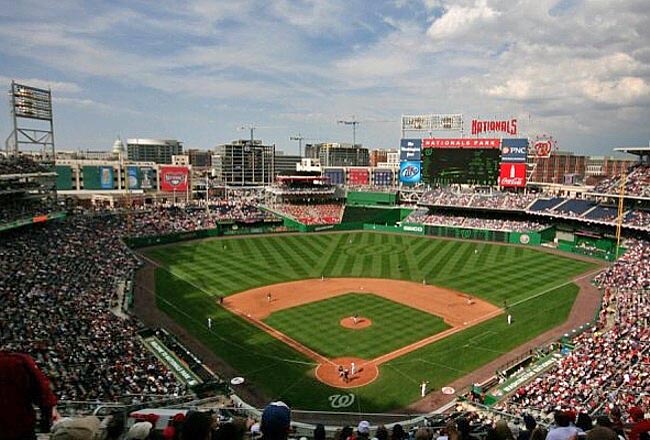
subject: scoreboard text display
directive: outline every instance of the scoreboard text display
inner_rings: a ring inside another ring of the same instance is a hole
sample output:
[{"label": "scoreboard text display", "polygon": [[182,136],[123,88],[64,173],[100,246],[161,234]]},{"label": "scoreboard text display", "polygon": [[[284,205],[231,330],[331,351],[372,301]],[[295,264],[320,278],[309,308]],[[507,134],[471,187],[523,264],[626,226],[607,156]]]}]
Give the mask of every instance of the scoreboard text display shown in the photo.
[{"label": "scoreboard text display", "polygon": [[422,176],[424,182],[432,184],[463,184],[486,185],[496,185],[499,178],[500,152],[499,148],[473,148],[427,148],[423,149]]}]

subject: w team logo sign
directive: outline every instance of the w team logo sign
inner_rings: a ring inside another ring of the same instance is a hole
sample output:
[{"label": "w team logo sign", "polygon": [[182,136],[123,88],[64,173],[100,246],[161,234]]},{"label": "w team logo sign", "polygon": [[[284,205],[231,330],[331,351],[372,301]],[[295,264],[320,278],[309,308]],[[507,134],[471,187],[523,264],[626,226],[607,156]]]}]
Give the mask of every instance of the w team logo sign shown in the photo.
[{"label": "w team logo sign", "polygon": [[161,190],[166,192],[177,191],[186,191],[188,188],[189,170],[187,167],[175,166],[164,166],[160,168]]},{"label": "w team logo sign", "polygon": [[337,394],[331,395],[328,399],[332,408],[346,408],[350,406],[354,403],[355,399],[355,395],[351,393],[349,394]]}]

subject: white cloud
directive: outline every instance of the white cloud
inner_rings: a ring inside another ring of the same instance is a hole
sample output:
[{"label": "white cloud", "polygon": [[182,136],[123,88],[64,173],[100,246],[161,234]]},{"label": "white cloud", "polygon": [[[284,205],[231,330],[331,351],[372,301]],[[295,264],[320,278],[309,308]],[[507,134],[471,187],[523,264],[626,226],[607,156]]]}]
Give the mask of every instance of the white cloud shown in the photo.
[{"label": "white cloud", "polygon": [[[110,111],[104,98],[91,94],[95,84],[122,92],[136,89],[131,98],[137,102],[141,89],[151,96],[161,93],[165,101],[180,106],[195,99],[200,106],[213,105],[211,119],[265,117],[277,124],[287,121],[295,127],[303,124],[326,137],[349,134],[334,121],[342,115],[356,114],[360,119],[391,119],[408,112],[461,112],[467,114],[532,114],[540,131],[555,130],[558,136],[576,139],[574,127],[595,132],[618,122],[627,128],[632,114],[650,120],[650,54],[646,43],[650,38],[650,4],[645,0],[621,0],[563,3],[553,0],[422,0],[417,5],[398,0],[387,3],[345,3],[341,0],[296,0],[219,2],[196,0],[179,3],[172,0],[160,0],[153,9],[147,2],[136,0],[124,6],[65,0],[64,4],[37,1],[13,11],[22,19],[1,21],[0,26],[0,54],[31,63],[30,69],[55,69],[59,82],[50,84],[64,106]],[[382,142],[399,135],[395,127],[360,126],[360,138]],[[642,138],[649,137],[645,123],[630,131]],[[194,122],[199,114],[178,115]],[[15,18],[5,9],[0,16]]]},{"label": "white cloud", "polygon": [[496,19],[501,14],[488,6],[486,0],[477,0],[476,4],[469,6],[460,6],[454,5],[450,7],[444,12],[442,16],[434,21],[427,31],[427,35],[433,39],[440,40],[461,35],[465,33],[475,31],[472,26],[479,26],[483,23],[490,22]]},{"label": "white cloud", "polygon": [[623,77],[618,80],[610,81],[606,81],[588,80],[583,83],[583,89],[586,96],[594,101],[603,103],[619,105],[632,105],[644,102],[647,104],[650,100],[650,86],[644,79],[636,77]]}]

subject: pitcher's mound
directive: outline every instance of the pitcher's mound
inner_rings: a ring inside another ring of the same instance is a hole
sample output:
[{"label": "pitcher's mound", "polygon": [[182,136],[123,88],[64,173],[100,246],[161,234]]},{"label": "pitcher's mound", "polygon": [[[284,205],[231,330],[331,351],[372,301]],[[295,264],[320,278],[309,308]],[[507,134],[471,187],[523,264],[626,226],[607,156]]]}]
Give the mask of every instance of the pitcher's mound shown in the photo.
[{"label": "pitcher's mound", "polygon": [[353,329],[357,330],[362,329],[368,327],[372,325],[372,321],[368,318],[362,317],[357,317],[356,325],[353,317],[347,317],[340,320],[340,325],[345,328]]},{"label": "pitcher's mound", "polygon": [[[378,377],[379,372],[376,364],[363,359],[351,357],[340,358],[332,359],[331,362],[319,364],[315,372],[317,378],[328,385],[339,388],[353,388],[366,385],[374,381]],[[339,365],[348,371],[347,380],[339,372]],[[353,362],[355,365],[355,370],[353,375],[351,370]]]}]

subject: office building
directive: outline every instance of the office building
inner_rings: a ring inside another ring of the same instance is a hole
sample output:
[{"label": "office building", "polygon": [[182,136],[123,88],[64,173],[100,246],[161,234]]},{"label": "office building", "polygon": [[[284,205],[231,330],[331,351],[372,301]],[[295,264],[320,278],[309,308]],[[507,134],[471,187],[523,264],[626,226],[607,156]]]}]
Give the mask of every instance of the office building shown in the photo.
[{"label": "office building", "polygon": [[326,167],[341,166],[347,167],[354,166],[368,166],[370,158],[368,149],[358,144],[355,147],[350,144],[332,143],[320,143],[318,144],[307,144],[305,147],[305,157],[320,160],[321,165]]},{"label": "office building", "polygon": [[132,138],[127,140],[127,152],[128,160],[133,161],[142,161],[153,162],[159,164],[172,164],[172,155],[183,155],[183,147],[181,142],[177,140],[149,139]]},{"label": "office building", "polygon": [[222,185],[249,186],[269,185],[273,182],[275,171],[275,145],[263,145],[261,140],[237,140],[230,143],[217,146],[212,156],[212,172],[215,182]]}]

